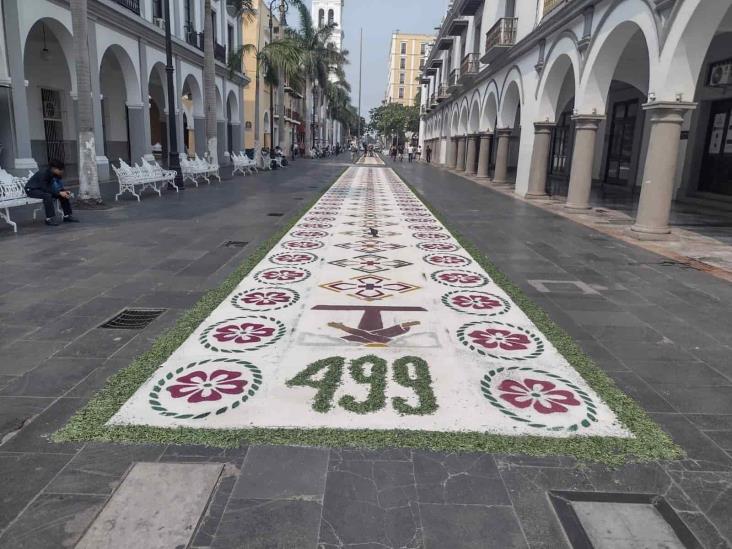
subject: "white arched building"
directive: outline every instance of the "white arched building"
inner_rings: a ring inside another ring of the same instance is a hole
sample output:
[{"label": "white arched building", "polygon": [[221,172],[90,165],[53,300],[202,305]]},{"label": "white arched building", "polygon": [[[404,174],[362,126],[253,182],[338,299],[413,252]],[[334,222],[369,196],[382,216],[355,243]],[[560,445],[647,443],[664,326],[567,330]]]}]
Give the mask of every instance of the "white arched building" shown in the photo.
[{"label": "white arched building", "polygon": [[[5,35],[0,37],[0,166],[23,173],[44,165],[52,158],[64,159],[72,175],[77,165],[76,79],[71,18],[68,3],[45,0],[0,0]],[[101,179],[109,175],[109,162],[125,161],[140,162],[140,157],[167,152],[167,91],[165,63],[163,0],[88,0],[88,42],[98,167]],[[203,154],[205,147],[203,88],[203,0],[170,1],[175,95],[179,151]],[[230,77],[226,61],[228,52],[239,48],[241,41],[241,25],[238,17],[227,10],[225,0],[213,0],[216,73],[219,161],[225,161],[225,151],[241,149],[241,89],[249,80],[238,72]]]},{"label": "white arched building", "polygon": [[[337,24],[338,30],[334,32],[330,41],[336,49],[341,50],[344,37],[344,33],[342,29],[342,13],[344,5],[344,0],[312,0],[311,14],[314,24],[319,28],[326,24],[333,23]],[[322,145],[329,144],[343,143],[343,130],[342,125],[329,117],[327,101],[320,93],[316,107],[317,113],[315,134],[317,142]]]},{"label": "white arched building", "polygon": [[533,2],[466,0],[452,0],[423,72],[422,136],[439,164],[502,184],[515,185],[515,193],[527,197],[567,194],[566,208],[579,211],[589,209],[593,181],[607,191],[639,195],[638,214],[630,234],[643,239],[664,238],[669,232],[668,222],[672,199],[686,197],[732,201],[732,0],[544,0]]}]

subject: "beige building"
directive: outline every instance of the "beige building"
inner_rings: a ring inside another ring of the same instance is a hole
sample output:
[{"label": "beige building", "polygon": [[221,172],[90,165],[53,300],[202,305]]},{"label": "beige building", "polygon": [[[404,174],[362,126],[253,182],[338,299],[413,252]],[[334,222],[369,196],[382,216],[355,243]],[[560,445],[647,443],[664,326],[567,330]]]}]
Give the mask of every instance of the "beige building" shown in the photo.
[{"label": "beige building", "polygon": [[392,34],[389,58],[389,64],[388,83],[385,98],[386,102],[395,102],[411,106],[415,104],[414,100],[420,88],[419,80],[426,59],[430,52],[431,45],[435,37],[430,35],[401,33],[397,31]]}]

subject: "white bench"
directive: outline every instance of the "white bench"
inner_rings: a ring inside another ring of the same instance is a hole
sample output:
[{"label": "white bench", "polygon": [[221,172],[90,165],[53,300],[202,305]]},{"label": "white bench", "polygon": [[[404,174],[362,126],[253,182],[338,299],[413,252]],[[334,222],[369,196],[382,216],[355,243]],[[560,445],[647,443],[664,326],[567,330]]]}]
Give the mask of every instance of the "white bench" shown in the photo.
[{"label": "white bench", "polygon": [[136,191],[136,187],[140,188],[139,192],[142,193],[145,188],[149,188],[161,196],[161,185],[165,183],[173,183],[176,175],[176,171],[164,170],[158,165],[149,163],[143,158],[143,166],[136,165],[132,167],[127,164],[121,159],[119,159],[119,168],[112,166],[119,183],[119,191],[115,196],[115,200],[118,200],[120,196],[126,192],[130,192],[139,202],[141,199],[140,195]]},{"label": "white bench", "polygon": [[197,154],[194,154],[194,161],[199,163],[203,166],[207,167],[208,171],[208,177],[211,178],[216,177],[221,183],[221,178],[219,172],[219,166],[217,162],[213,163],[204,158],[204,159],[199,158]]},{"label": "white bench", "polygon": [[250,174],[254,172],[258,172],[256,162],[248,157],[248,156],[245,152],[241,152],[237,155],[231,151],[230,157],[234,165],[232,175],[236,174],[237,172],[243,175]]},{"label": "white bench", "polygon": [[263,162],[263,169],[267,171],[273,170],[272,169],[272,165],[270,155],[268,150],[262,148],[261,153],[261,154]]},{"label": "white bench", "polygon": [[10,208],[28,205],[33,205],[42,203],[42,199],[31,198],[26,195],[25,188],[28,178],[18,177],[13,176],[0,167],[0,217],[8,224],[12,226],[15,233],[17,233],[17,224],[10,219]]}]

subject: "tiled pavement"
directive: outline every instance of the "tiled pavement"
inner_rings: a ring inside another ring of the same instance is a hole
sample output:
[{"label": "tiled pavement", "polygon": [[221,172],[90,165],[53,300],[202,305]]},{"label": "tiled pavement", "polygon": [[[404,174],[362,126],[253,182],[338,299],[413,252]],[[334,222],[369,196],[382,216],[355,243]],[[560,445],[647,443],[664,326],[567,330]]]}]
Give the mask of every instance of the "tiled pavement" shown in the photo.
[{"label": "tiled pavement", "polygon": [[[653,493],[664,497],[705,547],[729,547],[732,538],[732,398],[732,285],[695,271],[663,266],[660,258],[429,166],[399,165],[398,172],[445,215],[447,222],[470,238],[564,329],[683,446],[689,457],[677,462],[609,468],[561,457],[529,458],[520,456],[439,454],[420,451],[256,447],[225,450],[196,447],[53,443],[47,438],[116,371],[125,366],[205,291],[219,282],[284,219],[267,213],[291,213],[344,169],[335,163],[299,161],[292,169],[122,205],[102,212],[80,212],[84,224],[52,230],[24,224],[18,237],[1,232],[0,322],[4,335],[0,348],[0,437],[21,428],[0,447],[0,548],[62,547],[74,544],[134,462],[214,462],[227,464],[191,546],[220,548],[397,547],[455,548],[568,547],[567,540],[549,502],[547,490]],[[108,333],[95,327],[129,304],[169,309],[145,331]],[[219,247],[224,240],[250,241],[245,249]]]}]

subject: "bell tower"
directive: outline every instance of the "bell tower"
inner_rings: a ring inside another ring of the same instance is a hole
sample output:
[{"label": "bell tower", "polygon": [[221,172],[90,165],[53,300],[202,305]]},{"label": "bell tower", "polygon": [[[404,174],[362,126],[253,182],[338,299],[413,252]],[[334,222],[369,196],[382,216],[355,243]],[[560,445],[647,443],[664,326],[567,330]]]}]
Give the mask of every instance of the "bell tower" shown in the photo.
[{"label": "bell tower", "polygon": [[319,27],[328,23],[333,22],[337,24],[338,28],[333,34],[332,41],[339,51],[342,49],[342,44],[344,35],[342,27],[342,12],[344,4],[344,0],[312,0],[312,4],[311,13],[315,26]]}]

